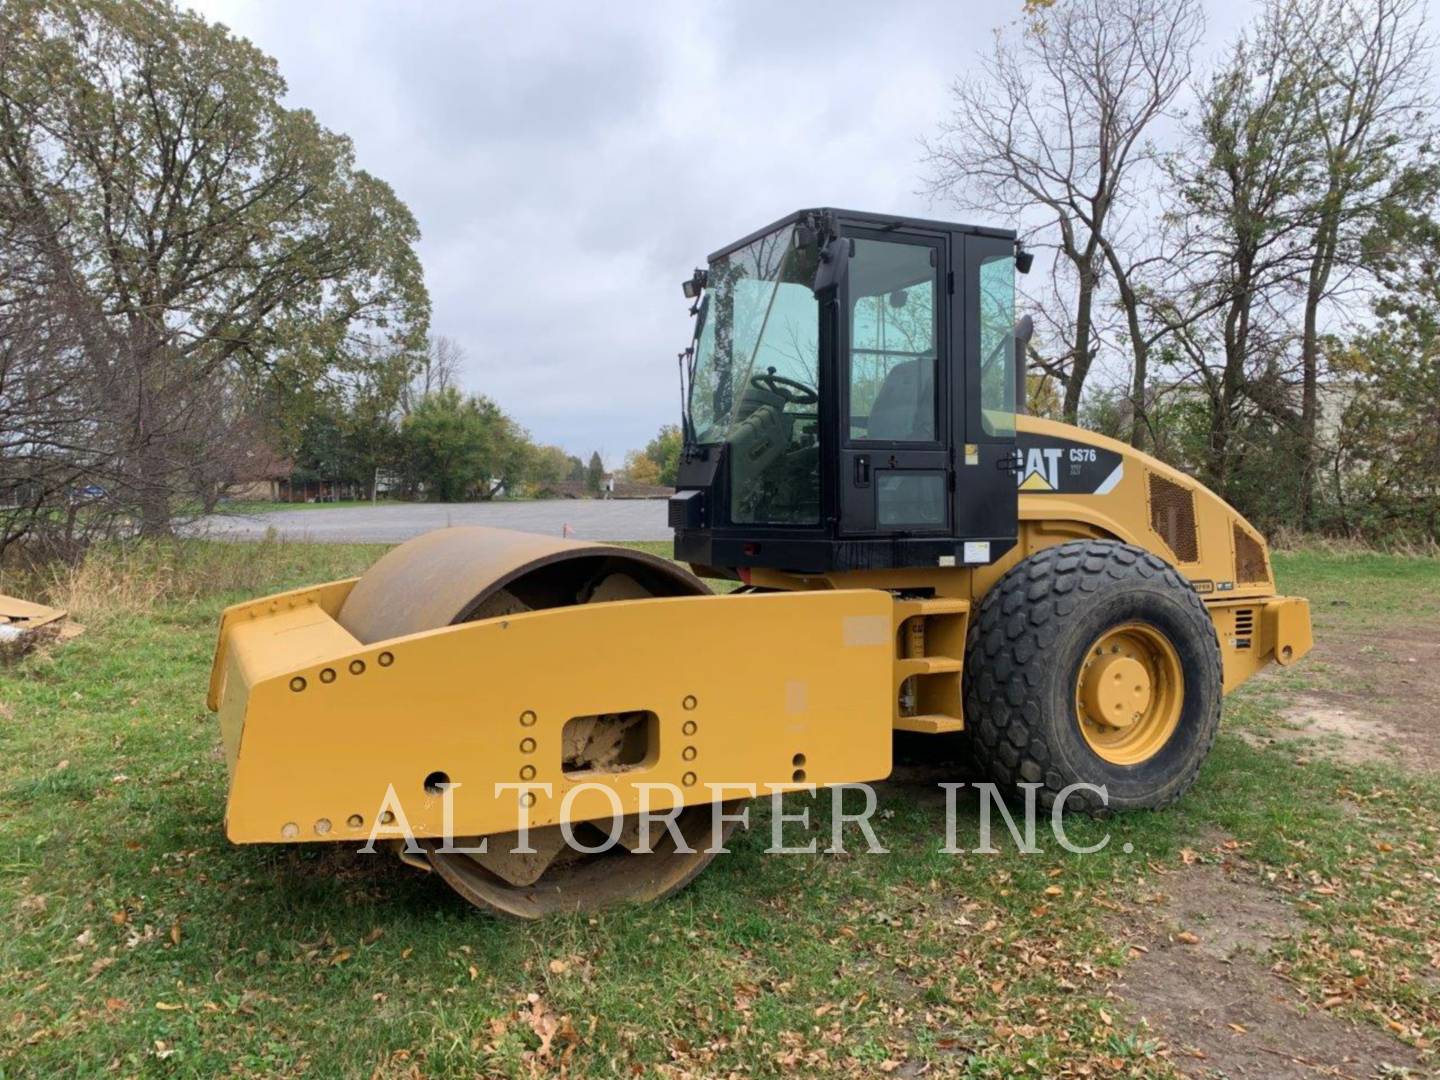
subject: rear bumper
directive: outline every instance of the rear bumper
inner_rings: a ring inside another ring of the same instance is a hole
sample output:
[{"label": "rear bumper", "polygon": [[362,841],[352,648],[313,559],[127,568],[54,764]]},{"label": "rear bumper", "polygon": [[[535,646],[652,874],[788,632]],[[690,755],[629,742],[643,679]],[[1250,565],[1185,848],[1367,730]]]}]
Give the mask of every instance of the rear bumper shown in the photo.
[{"label": "rear bumper", "polygon": [[1294,597],[1277,597],[1263,605],[1262,635],[1275,661],[1282,666],[1288,666],[1306,655],[1313,646],[1313,633],[1308,600]]},{"label": "rear bumper", "polygon": [[1309,652],[1314,644],[1308,599],[1294,597],[1272,596],[1237,600],[1227,600],[1208,603],[1207,607],[1214,621],[1224,663],[1224,688],[1227,693],[1273,662],[1285,667],[1295,663]]}]

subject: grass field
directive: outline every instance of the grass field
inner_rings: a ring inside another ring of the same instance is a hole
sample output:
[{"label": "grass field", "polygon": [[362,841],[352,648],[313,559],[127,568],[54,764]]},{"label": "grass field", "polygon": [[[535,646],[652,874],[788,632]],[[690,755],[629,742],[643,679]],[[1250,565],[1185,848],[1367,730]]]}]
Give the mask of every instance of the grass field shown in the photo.
[{"label": "grass field", "polygon": [[[1197,786],[1175,809],[1071,826],[1076,842],[1112,838],[1098,855],[1072,856],[1042,835],[1042,854],[943,855],[943,803],[936,782],[970,777],[960,744],[924,745],[881,791],[877,831],[892,853],[766,857],[767,807],[691,887],[663,905],[521,925],[477,915],[435,880],[388,858],[329,847],[231,847],[220,832],[226,782],[215,723],[202,704],[217,612],[227,601],[362,570],[381,548],[293,544],[195,544],[110,558],[49,585],[89,629],[63,648],[0,672],[0,1077],[104,1075],[510,1076],[1055,1075],[1202,1075],[1264,1036],[1253,1021],[1217,1019],[1213,1033],[1155,1023],[1170,1007],[1145,989],[1163,984],[1162,954],[1202,978],[1234,904],[1277,913],[1277,932],[1217,969],[1228,979],[1248,961],[1266,994],[1284,993],[1296,1026],[1366,1058],[1337,1075],[1428,1075],[1440,1029],[1440,788],[1434,763],[1330,753],[1344,733],[1297,740],[1287,710],[1298,696],[1402,694],[1382,676],[1396,645],[1366,645],[1399,621],[1431,635],[1440,623],[1440,560],[1305,552],[1275,557],[1283,590],[1311,597],[1326,655],[1249,685],[1228,700],[1226,724]],[[1311,1050],[1257,1049],[1276,1075],[1305,1075],[1303,1062],[1325,1063]],[[1217,894],[1208,912],[1185,904],[1188,881]],[[976,800],[961,799],[961,842],[975,834]],[[827,799],[813,813],[821,837],[828,836]]]}]

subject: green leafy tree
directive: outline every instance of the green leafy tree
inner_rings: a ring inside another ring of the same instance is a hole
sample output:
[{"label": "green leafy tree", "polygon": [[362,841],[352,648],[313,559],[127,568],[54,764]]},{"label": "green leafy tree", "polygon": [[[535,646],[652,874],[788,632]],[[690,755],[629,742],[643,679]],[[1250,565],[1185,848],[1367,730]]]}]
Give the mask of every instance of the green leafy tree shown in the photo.
[{"label": "green leafy tree", "polygon": [[382,364],[371,375],[342,384],[330,384],[307,405],[304,424],[291,456],[295,465],[291,480],[302,485],[323,482],[339,485],[352,495],[373,495],[378,475],[400,473],[403,453],[396,416],[398,388],[403,382],[407,365],[398,362],[390,371]]},{"label": "green leafy tree", "polygon": [[656,463],[642,450],[633,450],[627,453],[623,468],[624,476],[630,483],[644,485],[654,485],[660,483],[660,470]]},{"label": "green leafy tree", "polygon": [[587,489],[593,494],[599,494],[602,488],[605,472],[603,462],[598,451],[593,451],[587,466],[585,478]]},{"label": "green leafy tree", "polygon": [[542,490],[565,481],[570,474],[573,462],[579,462],[562,448],[550,444],[534,448],[529,478],[529,485],[538,490]]},{"label": "green leafy tree", "polygon": [[1380,255],[1376,260],[1383,289],[1374,302],[1377,324],[1358,334],[1329,356],[1330,366],[1343,375],[1351,392],[1337,426],[1335,460],[1321,492],[1327,496],[1320,509],[1335,520],[1326,522],[1348,532],[1381,537],[1440,540],[1440,168],[1440,164],[1400,179],[1409,189],[1428,193],[1418,209],[1394,209],[1366,241]]},{"label": "green leafy tree", "polygon": [[680,428],[676,425],[664,425],[644,449],[644,456],[656,466],[656,479],[652,482],[672,487],[676,483],[683,442]]},{"label": "green leafy tree", "polygon": [[503,491],[513,491],[525,482],[534,452],[526,433],[491,400],[483,396],[463,396],[455,388],[449,387],[420,399],[404,421],[401,432],[409,474],[415,487],[423,486],[426,496],[437,501],[460,501],[472,498],[489,499]]},{"label": "green leafy tree", "polygon": [[484,419],[472,400],[465,399],[453,386],[420,399],[406,418],[402,430],[410,472],[429,498],[438,501],[453,502],[467,499],[486,476],[486,456],[488,440]]},{"label": "green leafy tree", "polygon": [[1322,445],[1320,386],[1323,363],[1326,314],[1343,305],[1355,271],[1371,263],[1366,241],[1383,220],[1425,198],[1425,184],[1414,184],[1435,154],[1434,96],[1430,41],[1425,29],[1425,8],[1421,0],[1292,0],[1279,6],[1287,18],[1286,31],[1298,65],[1308,76],[1299,103],[1321,136],[1316,143],[1314,176],[1305,193],[1306,258],[1302,276],[1300,453],[1301,499],[1305,526],[1314,526],[1313,495],[1327,456]]},{"label": "green leafy tree", "polygon": [[196,453],[213,441],[197,436],[217,425],[192,423],[195,413],[219,400],[201,387],[234,380],[277,409],[311,400],[297,390],[359,363],[376,337],[402,349],[422,346],[430,307],[414,245],[419,235],[415,219],[386,183],[356,167],[350,139],[323,128],[310,112],[281,104],[287,88],[272,59],[224,27],[161,0],[7,0],[0,8],[0,213],[36,222],[37,250],[70,309],[93,313],[82,344],[92,379],[127,391],[109,398],[115,415],[95,428],[118,432],[116,498],[131,499],[144,533],[165,533]]}]

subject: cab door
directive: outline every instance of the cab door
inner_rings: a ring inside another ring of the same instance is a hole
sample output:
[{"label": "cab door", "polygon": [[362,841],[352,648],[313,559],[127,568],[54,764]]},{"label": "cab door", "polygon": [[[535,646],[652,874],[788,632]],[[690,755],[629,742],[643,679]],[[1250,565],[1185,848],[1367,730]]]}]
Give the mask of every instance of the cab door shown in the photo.
[{"label": "cab door", "polygon": [[968,563],[990,563],[1012,548],[1017,536],[1019,479],[1015,454],[1016,366],[1014,330],[1015,314],[1015,263],[1013,239],[966,234],[960,264],[955,343],[961,376],[955,380],[952,402],[957,435],[956,478],[952,510],[957,540],[964,542],[962,560]]},{"label": "cab door", "polygon": [[952,528],[950,379],[946,359],[949,325],[945,287],[949,237],[846,229],[853,244],[838,320],[840,534],[844,536],[947,535]]}]

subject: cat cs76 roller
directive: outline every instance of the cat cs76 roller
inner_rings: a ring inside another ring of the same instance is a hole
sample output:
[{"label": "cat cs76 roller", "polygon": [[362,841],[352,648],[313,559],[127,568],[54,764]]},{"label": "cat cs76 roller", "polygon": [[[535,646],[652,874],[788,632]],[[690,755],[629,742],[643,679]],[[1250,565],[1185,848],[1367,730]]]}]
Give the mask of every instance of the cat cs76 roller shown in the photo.
[{"label": "cat cs76 roller", "polygon": [[[807,209],[717,251],[684,286],[694,303],[695,339],[687,352],[683,458],[669,511],[677,563],[614,546],[479,528],[441,529],[394,548],[362,576],[235,605],[223,614],[208,701],[219,717],[230,775],[226,828],[235,843],[408,841],[407,861],[431,868],[476,905],[523,917],[662,896],[689,881],[711,856],[712,809],[758,791],[879,780],[891,771],[892,732],[968,733],[977,757],[1000,782],[1039,784],[1042,803],[1078,782],[1103,787],[1110,810],[1164,807],[1190,786],[1215,738],[1223,695],[1270,663],[1294,664],[1312,645],[1307,601],[1277,595],[1266,545],[1257,531],[1203,485],[1133,448],[1083,430],[1023,414],[1025,318],[1016,324],[1014,275],[1030,261],[1009,231],[866,213]],[[1083,788],[1067,805],[1097,810],[1100,796]],[[735,591],[715,596],[704,578],[738,580]],[[642,810],[669,824],[640,830]]]}]

